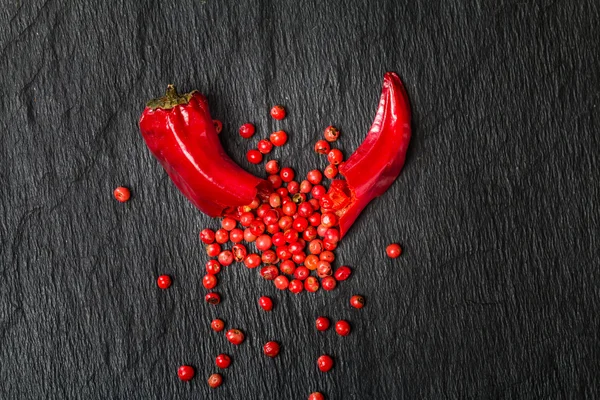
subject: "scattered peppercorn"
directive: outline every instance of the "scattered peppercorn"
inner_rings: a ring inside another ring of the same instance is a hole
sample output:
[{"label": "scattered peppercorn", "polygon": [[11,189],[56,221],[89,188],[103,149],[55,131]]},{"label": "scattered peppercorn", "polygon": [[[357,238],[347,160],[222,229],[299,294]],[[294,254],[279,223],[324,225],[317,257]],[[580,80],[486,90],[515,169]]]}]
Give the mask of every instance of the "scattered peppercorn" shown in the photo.
[{"label": "scattered peppercorn", "polygon": [[282,130],[274,132],[270,135],[270,140],[272,144],[278,147],[283,146],[287,141],[288,137],[286,132]]},{"label": "scattered peppercorn", "polygon": [[274,280],[274,283],[277,288],[281,290],[284,290],[288,288],[289,284],[289,280],[286,276],[282,275],[278,275]]},{"label": "scattered peppercorn", "polygon": [[200,240],[206,244],[210,244],[214,243],[215,239],[215,233],[213,230],[206,228],[207,229],[203,229],[200,233]]},{"label": "scattered peppercorn", "polygon": [[157,284],[160,289],[166,289],[170,287],[172,283],[170,276],[166,275],[160,275],[157,280]]},{"label": "scattered peppercorn", "polygon": [[271,160],[266,163],[265,168],[266,172],[270,175],[276,174],[278,173],[280,169],[279,162],[276,160]]},{"label": "scattered peppercorn", "polygon": [[212,293],[208,293],[205,297],[205,301],[210,304],[215,305],[219,304],[221,300],[220,296],[219,294],[215,292],[210,292]]},{"label": "scattered peppercorn", "polygon": [[250,149],[252,150],[248,150],[246,157],[249,162],[253,164],[258,164],[262,162],[263,156],[261,152],[259,150],[255,149]]},{"label": "scattered peppercorn", "polygon": [[340,133],[338,129],[333,126],[329,126],[325,129],[324,133],[324,137],[328,142],[332,142],[336,141],[339,137]]},{"label": "scattered peppercorn", "polygon": [[328,372],[333,367],[334,363],[332,358],[328,355],[323,355],[318,358],[317,363],[319,369],[323,372]]},{"label": "scattered peppercorn", "polygon": [[328,179],[332,179],[336,177],[338,173],[338,169],[335,165],[329,164],[325,169],[323,173]]},{"label": "scattered peppercorn", "polygon": [[223,379],[221,375],[217,373],[210,375],[207,382],[208,382],[209,387],[214,388],[221,386]]},{"label": "scattered peppercorn", "polygon": [[302,292],[304,288],[303,289],[303,285],[302,281],[298,280],[299,279],[295,279],[290,282],[289,283],[288,287],[291,293],[298,294]]},{"label": "scattered peppercorn", "polygon": [[331,149],[327,154],[328,161],[329,163],[337,166],[338,165],[343,161],[343,153],[338,149]]},{"label": "scattered peppercorn", "polygon": [[212,289],[217,286],[217,279],[215,275],[211,274],[208,274],[203,277],[203,286],[207,289],[209,290]]},{"label": "scattered peppercorn", "polygon": [[402,253],[402,250],[399,244],[394,243],[389,245],[388,245],[386,249],[386,253],[389,258],[395,258],[399,257]]},{"label": "scattered peppercorn", "polygon": [[220,332],[225,328],[225,324],[223,320],[219,319],[214,319],[211,323],[211,328],[216,332]]},{"label": "scattered peppercorn", "polygon": [[245,337],[244,333],[241,331],[237,329],[231,329],[227,331],[226,336],[227,340],[231,343],[235,345],[239,345],[240,344],[244,341]]},{"label": "scattered peppercorn", "polygon": [[231,363],[231,358],[226,354],[220,354],[215,358],[216,366],[222,369],[225,369],[229,367]]},{"label": "scattered peppercorn", "polygon": [[271,152],[273,148],[273,144],[268,140],[264,139],[262,139],[258,142],[257,147],[259,152],[263,154],[267,154]]},{"label": "scattered peppercorn", "polygon": [[337,334],[341,336],[345,336],[349,335],[351,328],[350,329],[350,325],[346,320],[341,320],[336,323],[335,328]]},{"label": "scattered peppercorn", "polygon": [[364,297],[359,295],[355,295],[350,298],[350,302],[351,306],[355,308],[360,309],[364,307],[365,301]]},{"label": "scattered peppercorn", "polygon": [[178,376],[181,381],[189,381],[194,377],[195,373],[195,372],[194,368],[188,365],[183,365],[178,368],[177,374],[178,372]]},{"label": "scattered peppercorn", "polygon": [[315,323],[317,331],[324,331],[328,329],[330,325],[330,320],[326,317],[321,316],[317,318]]},{"label": "scattered peppercorn", "polygon": [[280,347],[278,343],[274,341],[271,341],[266,343],[263,347],[263,351],[265,355],[272,358],[276,357],[279,353],[280,351]]},{"label": "scattered peppercorn", "polygon": [[255,132],[255,127],[253,124],[249,123],[244,123],[239,129],[239,134],[244,138],[249,138],[253,136]]},{"label": "scattered peppercorn", "polygon": [[273,302],[270,297],[265,296],[263,296],[259,298],[259,305],[263,310],[267,311],[271,311],[273,308]]},{"label": "scattered peppercorn", "polygon": [[332,276],[327,276],[322,279],[321,284],[322,288],[327,291],[330,291],[336,288],[337,282]]},{"label": "scattered peppercorn", "polygon": [[127,202],[130,198],[131,194],[129,189],[125,187],[121,186],[119,186],[113,192],[115,199],[122,203]]},{"label": "scattered peppercorn", "polygon": [[351,269],[347,266],[341,266],[336,269],[336,270],[334,274],[335,279],[338,281],[343,281],[349,278],[351,274]]},{"label": "scattered peppercorn", "polygon": [[319,283],[316,277],[310,276],[304,281],[304,286],[306,291],[311,292],[316,292],[319,288]]},{"label": "scattered peppercorn", "polygon": [[328,154],[331,148],[330,149],[330,144],[325,140],[320,140],[316,142],[314,149],[318,154],[322,154],[324,155]]},{"label": "scattered peppercorn", "polygon": [[281,120],[285,118],[286,114],[285,108],[283,106],[279,105],[274,105],[270,111],[270,113],[271,117],[277,120]]},{"label": "scattered peppercorn", "polygon": [[309,395],[308,400],[325,400],[325,399],[324,395],[319,392],[314,392]]}]

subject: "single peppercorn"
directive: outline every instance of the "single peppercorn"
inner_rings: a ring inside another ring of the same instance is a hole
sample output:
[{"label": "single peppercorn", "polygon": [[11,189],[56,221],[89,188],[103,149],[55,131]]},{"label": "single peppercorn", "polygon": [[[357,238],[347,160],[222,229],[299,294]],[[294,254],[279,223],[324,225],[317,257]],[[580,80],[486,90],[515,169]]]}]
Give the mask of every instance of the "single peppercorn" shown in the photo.
[{"label": "single peppercorn", "polygon": [[266,163],[265,168],[266,172],[270,175],[276,174],[280,171],[279,162],[276,160],[271,160]]},{"label": "single peppercorn", "polygon": [[121,186],[119,186],[114,190],[113,194],[115,198],[115,199],[122,203],[127,202],[130,198],[131,194],[129,189],[125,187]]},{"label": "single peppercorn", "polygon": [[256,248],[261,251],[264,251],[269,249],[272,245],[272,237],[266,234],[262,235],[258,236],[255,242]]},{"label": "single peppercorn", "polygon": [[287,183],[292,181],[294,179],[295,175],[295,173],[293,169],[289,167],[284,167],[286,168],[282,168],[280,172],[280,177],[281,177],[283,181]]},{"label": "single peppercorn", "polygon": [[350,325],[347,321],[343,320],[341,320],[336,323],[335,328],[336,333],[341,336],[348,336],[351,330]]},{"label": "single peppercorn", "polygon": [[335,165],[329,164],[325,169],[323,173],[325,177],[326,177],[329,179],[333,179],[338,173],[338,169]]},{"label": "single peppercorn", "polygon": [[235,345],[239,345],[240,344],[244,341],[245,337],[244,333],[241,331],[237,329],[231,329],[227,331],[226,336],[227,340],[231,343]]},{"label": "single peppercorn", "polygon": [[309,270],[315,270],[317,267],[319,260],[320,262],[319,257],[313,254],[311,254],[306,257],[304,264]]},{"label": "single peppercorn", "polygon": [[214,388],[221,386],[223,379],[221,375],[217,373],[210,375],[207,381],[209,387]]},{"label": "single peppercorn", "polygon": [[298,280],[299,279],[295,279],[290,282],[288,287],[289,291],[295,294],[298,294],[302,292],[304,288],[303,285],[302,281]]},{"label": "single peppercorn", "polygon": [[257,147],[258,151],[262,154],[267,154],[271,152],[273,148],[273,144],[268,140],[266,139],[262,139],[258,142]]},{"label": "single peppercorn", "polygon": [[211,229],[205,228],[207,229],[203,229],[200,233],[200,240],[206,244],[210,244],[214,243],[215,239],[215,232]]},{"label": "single peppercorn", "polygon": [[194,377],[195,373],[195,372],[194,368],[188,365],[183,365],[179,367],[177,372],[178,376],[181,381],[189,381]]},{"label": "single peppercorn", "polygon": [[217,243],[214,243],[207,245],[206,248],[207,255],[210,257],[214,257],[218,256],[221,251],[221,246]]},{"label": "single peppercorn", "polygon": [[253,136],[255,132],[255,126],[251,123],[246,123],[241,126],[240,125],[239,132],[240,136],[247,139]]},{"label": "single peppercorn", "polygon": [[204,287],[209,290],[212,289],[217,286],[218,281],[217,280],[216,276],[212,274],[209,274],[204,276],[202,282]]},{"label": "single peppercorn", "polygon": [[[320,260],[317,264],[317,274],[320,278],[324,278],[332,275],[333,271],[332,272],[332,267],[330,263],[326,261]],[[322,285],[325,289],[325,287],[322,281]]]},{"label": "single peppercorn", "polygon": [[321,316],[316,319],[315,326],[318,331],[324,331],[328,329],[330,325],[330,320],[326,317]]},{"label": "single peppercorn", "polygon": [[316,142],[314,149],[318,154],[324,154],[322,155],[328,154],[331,148],[330,149],[330,144],[325,140],[320,140]]},{"label": "single peppercorn", "polygon": [[287,185],[287,189],[288,187],[289,194],[293,195],[299,192],[299,184],[297,181],[291,180]]},{"label": "single peppercorn", "polygon": [[323,355],[318,358],[317,363],[319,369],[323,372],[328,372],[333,367],[334,363],[332,358],[328,355]]},{"label": "single peppercorn", "polygon": [[241,242],[243,239],[243,230],[242,230],[238,228],[234,228],[236,229],[232,229],[229,235],[229,237],[230,241],[236,244]]},{"label": "single peppercorn", "polygon": [[286,261],[282,261],[280,265],[280,269],[281,273],[288,275],[293,275],[295,271],[296,267],[295,263],[293,261],[289,260],[284,260]]},{"label": "single peppercorn", "polygon": [[280,351],[280,347],[278,343],[274,341],[268,341],[263,347],[263,351],[265,355],[272,358],[276,357],[279,353]]},{"label": "single peppercorn", "polygon": [[364,297],[359,295],[355,295],[350,298],[350,305],[355,308],[360,309],[364,307],[365,301]]},{"label": "single peppercorn", "polygon": [[225,328],[225,324],[223,320],[219,319],[214,319],[211,323],[211,328],[216,332],[220,332]]},{"label": "single peppercorn", "polygon": [[282,275],[278,275],[274,280],[274,283],[277,289],[284,290],[288,288],[289,284],[289,280],[286,276]]},{"label": "single peppercorn", "polygon": [[223,244],[228,242],[229,240],[229,232],[226,230],[222,228],[220,229],[218,229],[215,233],[215,241],[219,244]]},{"label": "single peppercorn", "polygon": [[399,244],[394,243],[389,245],[388,245],[386,249],[386,253],[389,258],[395,258],[399,257],[402,253],[402,250]]},{"label": "single peppercorn", "polygon": [[279,261],[278,255],[272,250],[267,250],[262,253],[261,259],[264,264],[277,264]]},{"label": "single peppercorn", "polygon": [[327,158],[329,163],[337,166],[338,165],[343,161],[343,153],[338,149],[331,149],[327,154]]},{"label": "single peppercorn", "polygon": [[249,227],[244,230],[244,240],[247,242],[251,243],[255,241],[257,237],[257,236],[252,233]]},{"label": "single peppercorn", "polygon": [[307,173],[307,179],[311,184],[316,185],[320,184],[322,180],[322,174],[319,170],[315,169],[316,170],[312,170]]},{"label": "single peppercorn", "polygon": [[304,266],[301,266],[296,268],[294,272],[293,277],[298,280],[303,281],[310,275],[310,270]]},{"label": "single peppercorn", "polygon": [[221,223],[221,227],[227,231],[231,231],[235,228],[237,224],[236,220],[230,217],[226,217],[222,219]]},{"label": "single peppercorn", "polygon": [[215,358],[216,366],[222,369],[225,369],[229,367],[231,363],[231,358],[226,354],[220,354]]},{"label": "single peppercorn", "polygon": [[325,400],[325,398],[323,394],[319,392],[314,392],[309,395],[308,400]]},{"label": "single peppercorn", "polygon": [[261,160],[263,159],[263,155],[259,150],[255,149],[252,149],[247,151],[246,157],[249,162],[253,164],[258,164],[263,161]]},{"label": "single peppercorn", "polygon": [[319,287],[319,283],[316,277],[312,276],[309,276],[304,282],[304,286],[306,291],[310,292],[314,292],[318,291]]},{"label": "single peppercorn", "polygon": [[267,311],[271,311],[273,308],[273,303],[272,299],[266,296],[263,296],[259,298],[259,305],[263,310]]},{"label": "single peppercorn", "polygon": [[223,266],[228,266],[232,264],[234,260],[234,258],[233,253],[229,250],[225,250],[220,253],[219,252],[218,259],[219,263]]},{"label": "single peppercorn", "polygon": [[316,185],[312,187],[311,193],[312,197],[318,200],[319,199],[321,199],[327,192],[327,191],[324,186],[320,185]]},{"label": "single peppercorn", "polygon": [[221,269],[221,264],[216,260],[209,260],[205,265],[206,272],[211,275],[215,275],[219,273]]},{"label": "single peppercorn", "polygon": [[261,259],[259,255],[252,253],[254,254],[250,254],[245,258],[244,263],[246,267],[252,269],[258,267],[261,263]]},{"label": "single peppercorn", "polygon": [[160,289],[166,289],[170,287],[172,283],[170,276],[166,275],[160,275],[157,280],[157,284]]},{"label": "single peppercorn", "polygon": [[285,108],[280,105],[276,105],[271,108],[270,113],[271,117],[277,120],[281,120],[285,118],[286,114]]},{"label": "single peppercorn", "polygon": [[321,281],[321,285],[324,290],[329,291],[334,290],[337,284],[337,281],[331,276],[325,276]]},{"label": "single peppercorn", "polygon": [[269,265],[262,268],[260,271],[261,276],[266,280],[274,280],[278,275],[279,277],[279,271],[277,267],[273,265]]},{"label": "single peppercorn", "polygon": [[343,281],[349,278],[351,274],[351,269],[347,266],[341,266],[335,270],[334,276],[337,281]]},{"label": "single peppercorn", "polygon": [[329,251],[326,250],[319,254],[319,259],[322,261],[326,261],[330,263],[331,263],[335,260],[335,256],[333,252]]},{"label": "single peppercorn", "polygon": [[205,301],[210,304],[215,305],[219,304],[221,300],[220,296],[219,294],[215,292],[210,292],[212,293],[208,293],[205,297]]},{"label": "single peppercorn", "polygon": [[279,131],[273,132],[270,136],[270,140],[272,144],[278,147],[282,146],[287,142],[288,138],[287,134],[285,131],[281,130]]},{"label": "single peppercorn", "polygon": [[338,129],[333,126],[329,126],[325,129],[324,134],[324,136],[325,140],[329,142],[333,142],[337,140],[339,137],[340,133]]}]

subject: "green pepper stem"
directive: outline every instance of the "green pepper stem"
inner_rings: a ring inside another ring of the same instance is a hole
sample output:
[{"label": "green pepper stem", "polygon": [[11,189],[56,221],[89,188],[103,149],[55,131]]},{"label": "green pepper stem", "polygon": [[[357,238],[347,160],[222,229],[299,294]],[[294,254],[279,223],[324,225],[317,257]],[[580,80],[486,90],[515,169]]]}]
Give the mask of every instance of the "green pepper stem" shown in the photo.
[{"label": "green pepper stem", "polygon": [[173,108],[178,105],[183,105],[188,104],[191,98],[196,91],[194,91],[180,95],[178,94],[174,85],[172,84],[168,84],[166,92],[163,97],[153,99],[147,102],[146,106],[154,110],[158,108],[168,110]]}]

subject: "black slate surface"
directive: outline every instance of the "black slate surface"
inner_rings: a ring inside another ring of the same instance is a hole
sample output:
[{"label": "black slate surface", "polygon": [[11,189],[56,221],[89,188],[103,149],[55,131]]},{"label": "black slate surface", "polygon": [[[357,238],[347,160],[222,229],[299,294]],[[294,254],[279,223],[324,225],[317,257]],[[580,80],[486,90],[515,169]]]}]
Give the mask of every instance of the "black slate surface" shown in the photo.
[{"label": "black slate surface", "polygon": [[[190,399],[305,399],[311,391],[322,390],[331,399],[598,398],[599,221],[599,3],[594,1],[250,1],[2,1],[0,9],[0,242],[0,397],[4,399]],[[272,154],[304,175],[312,165],[326,165],[310,149],[326,125],[334,123],[344,131],[340,145],[349,154],[363,139],[375,113],[383,72],[397,71],[406,84],[413,108],[413,138],[404,172],[387,193],[367,208],[338,250],[339,262],[353,266],[354,276],[333,292],[296,296],[278,291],[247,268],[232,266],[219,276],[223,304],[207,308],[201,283],[206,256],[196,236],[201,228],[217,224],[199,213],[179,194],[142,142],[136,123],[147,99],[161,94],[169,82],[183,90],[198,89],[208,95],[213,116],[224,121],[223,141],[233,158],[257,174],[262,168],[245,163],[244,152],[274,129],[285,128],[290,132],[290,144]],[[235,348],[208,328],[215,315],[248,332],[245,344]],[[218,352],[229,352],[234,360],[222,387],[213,391],[204,384]],[[312,329],[316,315],[351,320],[354,332],[346,338]],[[281,356],[271,361],[260,353],[262,344],[272,338],[283,343]],[[324,352],[334,355],[337,365],[328,375],[318,372],[314,360]],[[236,128],[245,121],[255,121],[259,133],[251,142],[240,139]],[[182,384],[175,375],[182,362],[197,367],[197,380]],[[406,254],[394,262],[384,257],[383,247],[394,240],[402,243]],[[286,105],[290,116],[281,123],[269,119],[267,109],[276,102]],[[117,184],[131,187],[134,199],[122,206],[111,197]],[[276,298],[276,310],[269,314],[259,311],[255,300],[264,293]],[[171,273],[175,283],[169,291],[159,291],[154,281],[159,273]],[[346,301],[354,293],[364,294],[369,304],[361,311],[351,310]]]}]

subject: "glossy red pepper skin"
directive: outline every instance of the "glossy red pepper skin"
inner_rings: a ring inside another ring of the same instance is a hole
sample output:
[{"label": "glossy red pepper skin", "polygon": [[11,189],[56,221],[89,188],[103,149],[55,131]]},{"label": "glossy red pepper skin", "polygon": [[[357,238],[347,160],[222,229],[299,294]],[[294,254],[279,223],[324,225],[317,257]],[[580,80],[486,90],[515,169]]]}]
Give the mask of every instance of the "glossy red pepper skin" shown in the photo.
[{"label": "glossy red pepper skin", "polygon": [[339,173],[344,176],[345,180],[334,180],[324,200],[335,212],[339,219],[340,236],[343,237],[368,203],[385,192],[401,172],[411,136],[411,124],[410,107],[407,94],[398,75],[392,72],[387,72],[384,77],[383,85],[377,113],[374,121],[365,140],[358,148],[339,168]]},{"label": "glossy red pepper skin", "polygon": [[232,160],[223,149],[210,115],[207,99],[197,91],[181,95],[177,94],[173,86],[169,85],[166,96],[149,101],[139,121],[141,133],[150,151],[157,158],[179,190],[200,210],[211,217],[226,215],[237,216],[238,207],[250,204],[256,196],[262,196],[270,191],[270,183],[247,172]]}]

